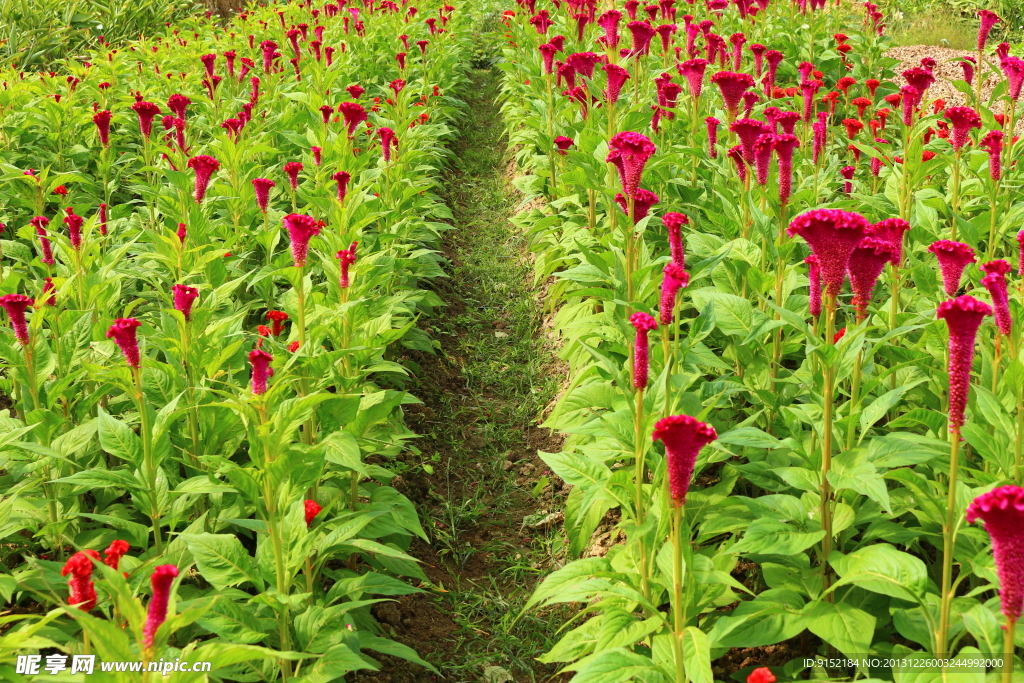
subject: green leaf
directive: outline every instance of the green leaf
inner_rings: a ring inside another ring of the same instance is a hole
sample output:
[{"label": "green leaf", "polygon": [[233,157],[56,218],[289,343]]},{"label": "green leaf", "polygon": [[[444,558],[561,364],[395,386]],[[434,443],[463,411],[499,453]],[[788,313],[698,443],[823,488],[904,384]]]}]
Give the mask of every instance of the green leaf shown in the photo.
[{"label": "green leaf", "polygon": [[762,430],[755,427],[743,427],[731,430],[719,436],[717,440],[720,443],[763,449],[772,449],[779,448],[783,446],[782,442]]},{"label": "green leaf", "polygon": [[765,518],[759,518],[752,522],[741,540],[730,548],[729,552],[747,555],[757,554],[793,555],[803,551],[819,542],[824,537],[825,531],[801,532],[787,524],[773,519]]},{"label": "green leaf", "polygon": [[142,458],[142,447],[141,440],[129,426],[123,422],[114,418],[101,408],[98,408],[97,428],[101,448],[108,453],[130,463],[136,467],[140,466]]},{"label": "green leaf", "polygon": [[692,683],[713,683],[714,680],[711,665],[710,641],[707,635],[699,629],[691,626],[686,628],[683,639],[683,657],[687,678]]},{"label": "green leaf", "polygon": [[573,679],[573,683],[622,683],[633,680],[646,672],[656,668],[654,662],[647,657],[623,648],[617,648],[597,653],[583,660],[574,667],[570,666],[565,670],[574,670],[578,672]]},{"label": "green leaf", "polygon": [[841,586],[852,584],[873,592],[915,602],[923,595],[927,584],[927,573],[923,560],[883,543],[863,547],[851,553],[839,562],[830,557],[830,563],[839,571],[842,566],[841,579],[831,586],[833,590]]},{"label": "green leaf", "polygon": [[524,607],[524,612],[541,602],[557,596],[561,592],[575,589],[578,585],[600,573],[611,571],[610,561],[603,557],[592,557],[574,561],[546,577],[536,589],[531,597]]},{"label": "green leaf", "polygon": [[262,590],[263,583],[255,567],[255,561],[246,551],[236,536],[227,534],[204,534],[182,534],[181,537],[196,561],[197,567],[204,578],[217,588],[221,589],[249,581]]},{"label": "green leaf", "polygon": [[864,611],[844,603],[832,603],[821,600],[808,604],[804,611],[807,621],[806,628],[845,655],[850,656],[869,653],[875,629],[875,617]]}]

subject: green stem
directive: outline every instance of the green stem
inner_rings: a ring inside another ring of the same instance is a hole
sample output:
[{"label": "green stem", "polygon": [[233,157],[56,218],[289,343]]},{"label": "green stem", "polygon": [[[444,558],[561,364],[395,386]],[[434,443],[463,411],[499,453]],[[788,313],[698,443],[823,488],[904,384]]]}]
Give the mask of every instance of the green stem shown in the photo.
[{"label": "green stem", "polygon": [[960,444],[961,439],[959,429],[955,428],[951,431],[950,464],[947,498],[947,512],[943,530],[943,558],[940,606],[940,618],[937,633],[937,657],[942,658],[948,657],[949,649],[947,640],[952,598],[952,566],[956,535],[955,531],[957,519],[956,504],[956,490]]},{"label": "green stem", "polygon": [[160,513],[157,496],[157,469],[153,458],[152,435],[147,406],[142,385],[142,373],[141,368],[131,368],[136,390],[136,402],[140,417],[140,429],[142,433],[143,451],[143,466],[150,497],[150,506],[149,515],[152,523],[155,549],[158,556],[162,554],[163,547],[160,529]]},{"label": "green stem", "polygon": [[[824,380],[823,407],[822,459],[821,470],[821,519],[825,535],[822,541],[822,556],[820,559],[824,591],[830,586],[830,576],[828,561],[832,544],[831,486],[828,477],[831,467],[834,390],[834,381],[835,369],[832,363],[825,363],[823,369]],[[826,295],[826,328],[825,344],[831,344],[834,334],[836,307],[836,296]]]},{"label": "green stem", "polygon": [[863,350],[858,352],[853,371],[851,387],[848,431],[847,430],[846,450],[851,450],[854,446],[857,431],[854,416],[859,407],[859,393],[861,385],[863,357]]},{"label": "green stem", "polygon": [[[636,517],[635,522],[638,529],[644,525],[646,515],[645,511],[643,485],[645,478],[645,469],[643,441],[644,397],[644,389],[638,388],[636,392],[636,401],[634,423],[635,494],[635,507]],[[637,539],[639,543],[641,580],[642,593],[646,598],[650,599],[650,591],[648,573],[647,550],[641,531],[641,536]]]},{"label": "green stem", "polygon": [[683,609],[683,581],[684,577],[683,558],[683,532],[682,528],[683,506],[679,505],[672,508],[673,570],[673,617],[674,635],[673,640],[675,660],[675,683],[686,683],[683,642],[685,635],[685,621]]}]

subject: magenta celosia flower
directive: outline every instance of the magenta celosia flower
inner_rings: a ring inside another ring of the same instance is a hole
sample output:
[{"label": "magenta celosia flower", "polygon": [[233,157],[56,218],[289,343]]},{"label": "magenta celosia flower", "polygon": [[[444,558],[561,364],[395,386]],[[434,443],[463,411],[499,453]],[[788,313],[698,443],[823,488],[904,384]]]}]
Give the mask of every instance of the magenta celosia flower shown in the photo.
[{"label": "magenta celosia flower", "polygon": [[757,183],[762,186],[767,185],[771,159],[774,148],[776,136],[770,133],[761,133],[753,144],[754,167],[756,172]]},{"label": "magenta celosia flower", "polygon": [[670,262],[664,267],[659,309],[659,321],[661,325],[670,325],[673,320],[673,311],[678,291],[682,288],[687,286],[689,281],[689,275],[681,266],[674,262]]},{"label": "magenta celosia flower", "polygon": [[1000,65],[1008,84],[1007,93],[1012,100],[1019,100],[1024,84],[1024,59],[1008,56],[1000,61]]},{"label": "magenta celosia flower", "polygon": [[893,247],[889,241],[875,236],[870,235],[862,239],[851,254],[848,264],[848,273],[854,295],[852,302],[855,308],[858,322],[867,318],[867,308],[872,298],[873,291],[878,279],[886,264],[890,262],[894,255]]},{"label": "magenta celosia flower", "polygon": [[215,54],[206,54],[199,57],[204,66],[208,77],[211,78],[214,76],[214,65],[217,55]]},{"label": "magenta celosia flower", "polygon": [[979,30],[977,38],[977,50],[980,52],[984,50],[990,32],[996,23],[1002,22],[1000,18],[995,12],[988,10],[979,10],[978,14],[980,21]]},{"label": "magenta celosia flower", "polygon": [[909,223],[905,220],[898,218],[889,218],[874,224],[871,231],[872,236],[885,240],[890,244],[892,255],[889,262],[898,267],[902,261],[903,245],[903,236],[906,231],[910,229]]},{"label": "magenta celosia flower", "polygon": [[856,170],[854,166],[846,166],[841,169],[841,173],[845,181],[844,186],[844,194],[849,195],[852,193],[853,186],[852,181]]},{"label": "magenta celosia flower", "polygon": [[141,101],[133,104],[131,107],[138,115],[141,132],[143,137],[148,139],[151,133],[153,120],[156,116],[161,114],[160,106],[149,102]]},{"label": "magenta celosia flower", "polygon": [[91,611],[95,606],[97,601],[97,595],[91,578],[94,568],[93,559],[99,559],[99,553],[94,550],[84,550],[76,553],[69,558],[61,570],[61,576],[71,575],[69,582],[69,597],[68,604],[77,605],[80,610],[87,612]]},{"label": "magenta celosia flower", "polygon": [[958,435],[964,422],[964,412],[967,404],[970,384],[970,373],[974,355],[974,349],[977,331],[985,317],[992,314],[992,309],[986,304],[968,295],[942,302],[937,309],[937,318],[945,320],[949,330],[949,409],[950,431]]},{"label": "magenta celosia flower", "polygon": [[917,91],[919,100],[924,98],[927,91],[935,81],[935,77],[931,70],[921,67],[915,67],[903,71],[902,75],[908,85],[912,86]]},{"label": "magenta celosia flower", "polygon": [[948,296],[954,296],[959,289],[962,273],[967,265],[976,261],[974,250],[966,244],[947,240],[938,240],[928,247],[928,251],[932,253],[937,257],[940,267],[945,291]]},{"label": "magenta celosia flower", "polygon": [[270,367],[273,357],[267,352],[258,348],[252,350],[247,356],[252,367],[251,380],[251,389],[254,395],[261,395],[266,394],[268,379],[274,375],[274,370]]},{"label": "magenta celosia flower", "polygon": [[609,143],[609,152],[606,161],[615,165],[619,173],[624,193],[627,197],[635,194],[639,185],[645,165],[657,149],[648,137],[640,133],[632,132],[621,132],[612,137]]},{"label": "magenta celosia flower", "polygon": [[187,96],[180,94],[172,94],[168,100],[168,106],[178,119],[186,120],[186,110],[191,101]]},{"label": "magenta celosia flower", "polygon": [[104,557],[103,564],[117,571],[121,559],[130,549],[130,544],[126,541],[118,539],[112,542],[104,552]]},{"label": "magenta celosia flower", "polygon": [[801,114],[793,111],[778,111],[773,120],[781,127],[783,133],[786,134],[793,135],[794,133],[796,124],[801,118]]},{"label": "magenta celosia flower", "polygon": [[194,196],[196,203],[201,203],[204,198],[211,178],[213,174],[220,166],[219,162],[211,156],[207,155],[198,155],[188,160],[187,167],[193,169],[196,175]]},{"label": "magenta celosia flower", "polygon": [[808,243],[813,253],[817,258],[827,297],[835,299],[841,292],[850,257],[853,251],[870,230],[871,224],[858,213],[834,209],[818,209],[805,212],[793,220],[787,230],[789,236],[799,235]]},{"label": "magenta celosia flower", "polygon": [[734,122],[729,126],[730,131],[734,132],[740,140],[743,152],[743,158],[747,165],[754,166],[756,162],[755,159],[756,154],[755,143],[762,135],[771,133],[771,128],[763,122],[753,119],[744,118]]},{"label": "magenta celosia flower", "polygon": [[316,166],[321,166],[321,159],[322,149],[317,146],[311,146],[310,150],[314,158],[314,162]]},{"label": "magenta celosia flower", "polygon": [[555,138],[554,143],[559,154],[565,156],[567,152],[575,143],[574,139],[564,136],[559,136]]},{"label": "magenta celosia flower", "polygon": [[677,65],[677,71],[687,80],[690,92],[692,97],[698,98],[702,91],[704,75],[709,62],[702,58],[694,58]]},{"label": "magenta celosia flower", "polygon": [[[44,298],[44,304],[50,306],[56,305],[56,296],[55,294],[56,288],[54,283],[52,277],[45,277],[44,284],[42,291],[42,298]],[[50,297],[46,297],[49,293]]]},{"label": "magenta celosia flower", "polygon": [[959,151],[966,143],[968,139],[970,129],[981,127],[981,119],[977,112],[971,107],[962,106],[960,107],[950,107],[945,110],[945,117],[952,123],[953,131],[950,140],[955,150]]},{"label": "magenta celosia flower", "polygon": [[378,134],[380,138],[383,161],[388,164],[391,160],[392,150],[392,144],[397,150],[398,146],[398,139],[394,131],[388,127],[382,127],[378,129]]},{"label": "magenta celosia flower", "polygon": [[55,262],[52,253],[52,249],[50,241],[47,236],[47,227],[49,223],[49,219],[44,216],[38,216],[30,219],[30,224],[35,227],[37,236],[39,238],[42,255],[41,260],[44,265],[53,265]]},{"label": "magenta celosia flower", "polygon": [[27,296],[19,294],[8,294],[0,297],[0,304],[6,311],[11,322],[15,337],[22,345],[28,345],[30,341],[25,313],[28,308],[34,305],[33,299]]},{"label": "magenta celosia flower", "polygon": [[252,181],[256,195],[257,204],[262,213],[267,213],[269,201],[269,197],[270,189],[277,185],[273,181],[265,178],[257,178]]},{"label": "magenta celosia flower", "polygon": [[963,71],[964,79],[968,84],[972,84],[975,72],[976,60],[975,58],[968,56],[964,56],[960,62],[960,65]]},{"label": "magenta celosia flower", "polygon": [[776,154],[779,172],[779,196],[781,204],[787,204],[791,195],[793,174],[793,158],[795,151],[800,145],[799,139],[795,135],[789,134],[774,135],[774,149]]},{"label": "magenta celosia flower", "polygon": [[809,295],[809,311],[812,316],[816,317],[820,316],[822,309],[822,291],[821,274],[817,257],[812,254],[805,258],[804,262],[808,265]]},{"label": "magenta celosia flower", "polygon": [[713,116],[705,117],[705,121],[707,128],[709,150],[709,156],[713,159],[717,159],[718,155],[717,149],[718,133],[718,127],[722,122]]},{"label": "magenta celosia flower", "polygon": [[1015,623],[1019,619],[1024,605],[1024,488],[1012,485],[1004,485],[977,497],[970,504],[966,513],[966,521],[971,525],[979,518],[983,520],[985,528],[992,540],[993,553],[1000,585],[999,593],[1001,610],[1006,617]]},{"label": "magenta celosia flower", "polygon": [[1001,156],[1003,149],[1003,141],[1004,135],[1002,131],[994,130],[986,134],[980,143],[980,147],[987,150],[990,156],[989,167],[990,177],[995,181],[1001,180]]},{"label": "magenta celosia flower", "polygon": [[648,332],[657,328],[657,323],[653,317],[643,312],[636,312],[630,316],[630,322],[636,331],[636,335],[634,351],[633,376],[634,387],[640,390],[647,388],[649,371],[649,351]]},{"label": "magenta celosia flower", "polygon": [[982,278],[981,283],[989,293],[993,303],[995,321],[1001,334],[1010,335],[1012,328],[1012,320],[1009,307],[1008,288],[1006,274],[1012,270],[1011,264],[1002,259],[998,259],[980,265],[980,269],[987,274]]},{"label": "magenta celosia flower", "polygon": [[300,162],[289,162],[284,165],[283,171],[287,174],[292,192],[297,191],[298,187],[298,175],[303,169],[303,164]]},{"label": "magenta celosia flower", "polygon": [[673,35],[677,32],[678,28],[675,24],[662,24],[655,29],[660,38],[662,43],[663,53],[667,53],[669,52]]},{"label": "magenta celosia flower", "polygon": [[631,55],[644,55],[649,54],[650,44],[656,32],[649,22],[645,21],[631,21],[627,25],[632,37],[633,44],[631,50]]},{"label": "magenta celosia flower", "polygon": [[753,77],[745,73],[737,73],[725,71],[721,71],[711,75],[711,82],[716,84],[720,89],[725,107],[731,119],[737,116],[740,104],[744,93],[754,85]]},{"label": "magenta celosia flower", "polygon": [[766,95],[770,96],[775,85],[777,72],[780,65],[784,58],[783,54],[776,50],[769,50],[764,54],[765,59],[768,63],[768,68],[765,77],[762,81],[765,87],[764,91]]},{"label": "magenta celosia flower", "polygon": [[308,215],[296,214],[288,214],[283,218],[284,225],[288,232],[291,243],[291,250],[295,267],[304,267],[307,257],[309,240],[320,233],[321,227],[315,219]]},{"label": "magenta celosia flower", "polygon": [[810,122],[814,113],[814,99],[817,92],[822,87],[822,82],[817,80],[804,80],[800,86],[803,97],[803,107],[802,120],[805,122]]},{"label": "magenta celosia flower", "polygon": [[166,620],[170,590],[174,580],[178,575],[178,568],[172,564],[166,564],[156,567],[151,577],[151,582],[153,593],[149,606],[147,617],[143,633],[143,648],[148,649],[153,647],[156,633],[161,624]]},{"label": "magenta celosia flower", "polygon": [[665,446],[670,496],[673,506],[679,507],[684,504],[698,455],[702,448],[718,438],[714,428],[687,415],[675,415],[664,418],[656,423],[653,435],[653,441],[662,441]]},{"label": "magenta celosia flower", "polygon": [[180,244],[184,244],[187,235],[187,231],[185,223],[179,223],[178,228],[176,234],[179,240]]},{"label": "magenta celosia flower", "polygon": [[343,115],[347,129],[349,139],[354,136],[357,126],[368,119],[368,114],[363,106],[355,102],[342,102],[338,107],[338,111]]},{"label": "magenta celosia flower", "polygon": [[558,50],[554,45],[547,43],[548,44],[543,44],[538,47],[542,57],[543,71],[544,75],[549,75],[553,73],[553,67],[554,57]]},{"label": "magenta celosia flower", "polygon": [[109,147],[109,132],[112,115],[109,110],[103,110],[95,113],[93,117],[93,121],[97,128],[99,138],[100,142],[103,147]]},{"label": "magenta celosia flower", "polygon": [[623,67],[613,64],[607,64],[602,67],[607,76],[607,87],[604,92],[606,100],[610,103],[617,103],[624,83],[630,78],[629,72]]},{"label": "magenta celosia flower", "polygon": [[571,54],[565,59],[565,63],[571,67],[575,72],[586,78],[592,78],[593,72],[596,65],[602,58],[594,52],[582,52]]},{"label": "magenta celosia flower", "polygon": [[812,160],[814,164],[818,164],[825,150],[827,142],[827,122],[820,120],[812,124],[813,139]]},{"label": "magenta celosia flower", "polygon": [[339,202],[344,202],[346,197],[348,184],[351,177],[349,173],[344,171],[340,171],[333,174],[332,178],[337,184],[337,198]]},{"label": "magenta celosia flower", "polygon": [[117,318],[107,332],[107,338],[112,338],[120,348],[125,357],[127,363],[130,368],[138,369],[141,365],[141,360],[139,347],[136,334],[137,328],[141,326],[141,322],[134,318]]},{"label": "magenta celosia flower", "polygon": [[747,166],[743,156],[743,149],[741,145],[736,145],[728,150],[727,155],[734,162],[737,172],[739,178],[742,183],[746,183],[747,173]]},{"label": "magenta celosia flower", "polygon": [[101,203],[99,206],[98,216],[99,230],[101,236],[106,236],[108,232],[108,228],[107,224],[108,220],[107,213],[107,204]]},{"label": "magenta celosia flower", "polygon": [[349,270],[350,266],[354,264],[356,260],[356,250],[358,243],[354,241],[348,249],[339,250],[336,255],[340,262],[340,277],[339,283],[342,289],[350,287]]},{"label": "magenta celosia flower", "polygon": [[[633,214],[634,224],[636,224],[648,215],[650,208],[658,202],[659,198],[654,193],[644,189],[639,189],[632,195],[633,205]],[[629,215],[630,207],[627,199],[622,193],[617,193],[615,200],[626,214]]]},{"label": "magenta celosia flower", "polygon": [[622,13],[614,9],[606,12],[598,18],[597,23],[604,31],[605,35],[599,39],[605,47],[612,49],[617,47],[619,42],[618,25],[622,17]]},{"label": "magenta celosia flower", "polygon": [[176,284],[172,286],[173,304],[174,308],[182,313],[186,320],[190,320],[193,303],[199,297],[199,290],[193,287],[180,284]]},{"label": "magenta celosia flower", "polygon": [[81,228],[84,222],[84,218],[75,214],[73,207],[68,207],[63,222],[68,227],[69,233],[69,240],[72,247],[77,251],[81,249]]},{"label": "magenta celosia flower", "polygon": [[305,522],[309,528],[316,516],[322,511],[322,507],[316,501],[307,499],[304,502]]},{"label": "magenta celosia flower", "polygon": [[685,214],[673,212],[665,214],[662,219],[663,223],[667,230],[672,262],[679,266],[681,269],[685,268],[685,254],[681,234],[681,227],[689,224],[689,219]]}]

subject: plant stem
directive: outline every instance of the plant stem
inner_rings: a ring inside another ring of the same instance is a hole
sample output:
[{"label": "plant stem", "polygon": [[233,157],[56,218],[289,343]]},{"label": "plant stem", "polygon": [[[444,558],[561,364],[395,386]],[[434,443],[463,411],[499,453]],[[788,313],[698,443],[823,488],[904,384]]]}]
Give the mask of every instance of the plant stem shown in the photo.
[{"label": "plant stem", "polygon": [[[644,389],[638,388],[635,395],[636,399],[634,422],[635,495],[635,507],[636,517],[635,522],[638,529],[643,526],[646,517],[644,501],[643,485],[645,477],[645,471],[643,439],[644,399]],[[647,550],[641,533],[638,539],[640,556],[641,584],[643,596],[650,598],[650,590],[648,576]]]},{"label": "plant stem", "polygon": [[940,617],[937,634],[937,657],[942,658],[947,657],[949,652],[947,638],[952,598],[952,570],[953,552],[955,545],[955,528],[957,520],[956,501],[956,490],[960,444],[960,433],[958,428],[954,428],[951,433],[949,481],[948,485],[946,518],[943,528],[943,555],[942,578],[940,605]]},{"label": "plant stem", "polygon": [[686,683],[684,659],[683,639],[685,635],[685,619],[683,613],[683,596],[682,591],[684,575],[683,560],[683,532],[682,528],[683,506],[673,506],[671,531],[673,543],[673,617],[674,635],[673,640],[676,669],[675,683]]},{"label": "plant stem", "polygon": [[153,459],[152,436],[151,427],[149,421],[148,410],[142,385],[142,375],[141,368],[131,368],[136,391],[136,402],[140,417],[140,428],[143,445],[143,465],[150,496],[150,509],[149,514],[153,528],[155,550],[158,556],[162,554],[163,548],[160,530],[160,512],[158,508],[157,489],[157,468]]},{"label": "plant stem", "polygon": [[[830,583],[830,574],[828,568],[828,558],[830,554],[832,541],[831,490],[828,475],[831,467],[833,407],[834,397],[834,378],[835,370],[833,363],[824,363],[823,370],[824,389],[823,394],[823,420],[821,482],[821,520],[825,535],[822,541],[822,557],[820,558],[823,583],[823,590],[828,588]],[[826,294],[826,317],[825,344],[831,344],[834,334],[836,307],[836,297]]]}]

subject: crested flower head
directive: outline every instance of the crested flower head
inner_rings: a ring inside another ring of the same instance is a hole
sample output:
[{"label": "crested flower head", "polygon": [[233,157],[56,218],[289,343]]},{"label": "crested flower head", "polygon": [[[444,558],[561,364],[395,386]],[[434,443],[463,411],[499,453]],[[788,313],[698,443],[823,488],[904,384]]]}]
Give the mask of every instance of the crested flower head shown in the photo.
[{"label": "crested flower head", "polygon": [[0,304],[6,311],[11,322],[16,339],[23,345],[29,345],[29,334],[25,315],[26,309],[34,305],[33,299],[27,296],[19,294],[8,294],[0,297]]},{"label": "crested flower head", "polygon": [[769,125],[759,120],[744,118],[733,122],[729,127],[730,131],[734,132],[740,140],[743,152],[743,158],[747,165],[754,166],[756,162],[756,156],[755,145],[760,136],[771,133],[772,131]]},{"label": "crested flower head", "polygon": [[197,203],[201,203],[205,196],[212,175],[220,166],[219,162],[211,156],[207,155],[198,155],[188,160],[187,166],[196,172],[194,198]]},{"label": "crested flower head", "polygon": [[657,149],[653,142],[646,136],[640,133],[632,132],[620,132],[611,138],[609,142],[609,153],[606,161],[615,165],[619,173],[623,189],[623,193],[627,196],[631,196],[637,191],[645,165]]},{"label": "crested flower head", "polygon": [[607,64],[602,67],[607,76],[607,87],[604,92],[606,100],[611,103],[617,103],[623,86],[630,77],[629,72],[624,68],[615,64]]},{"label": "crested flower head", "polygon": [[949,414],[950,430],[958,434],[964,422],[964,413],[967,405],[976,336],[984,317],[993,314],[990,306],[968,295],[942,302],[937,309],[937,318],[945,320],[949,331]]},{"label": "crested flower head", "polygon": [[340,171],[333,174],[332,179],[337,183],[337,198],[339,202],[344,202],[347,194],[347,188],[351,178],[351,175],[345,171]]},{"label": "crested flower head", "polygon": [[998,23],[1002,21],[998,14],[990,10],[980,10],[978,14],[980,21],[977,39],[977,50],[980,52],[984,50],[989,34],[996,23]]},{"label": "crested flower head", "polygon": [[174,308],[183,314],[186,320],[190,320],[193,303],[199,297],[199,291],[195,287],[179,284],[172,285],[173,302]]},{"label": "crested flower head", "polygon": [[575,141],[571,138],[564,136],[559,136],[554,139],[554,143],[560,155],[566,155],[568,150],[575,145]]},{"label": "crested flower head", "polygon": [[134,103],[131,108],[137,113],[141,131],[143,138],[149,138],[152,131],[152,127],[153,119],[162,113],[159,106],[149,102],[142,101]]},{"label": "crested flower head", "polygon": [[253,349],[247,356],[252,367],[251,382],[251,389],[254,395],[261,395],[266,393],[268,380],[274,374],[274,370],[269,366],[273,359],[272,355],[261,349]]},{"label": "crested flower head", "polygon": [[972,501],[966,512],[966,520],[971,525],[979,519],[983,520],[985,528],[992,540],[993,553],[1000,585],[999,593],[1001,610],[1006,617],[1014,622],[1018,620],[1024,607],[1024,488],[1012,485],[1004,485],[979,496]]},{"label": "crested flower head", "polygon": [[191,100],[187,96],[179,94],[172,94],[168,100],[168,106],[178,119],[186,120],[186,109],[191,104]]},{"label": "crested flower head", "polygon": [[141,322],[134,318],[117,318],[107,332],[107,338],[112,338],[121,350],[125,357],[127,363],[130,368],[137,369],[141,367],[141,357],[136,334],[137,328],[141,326]]},{"label": "crested flower head", "polygon": [[275,336],[279,336],[284,330],[283,323],[290,318],[286,312],[278,310],[270,310],[265,314],[265,319],[271,322],[272,326],[272,334]]},{"label": "crested flower head", "polygon": [[36,228],[36,233],[39,239],[42,255],[41,260],[44,265],[53,265],[55,261],[52,254],[52,248],[46,229],[49,224],[49,219],[44,216],[36,216],[30,220],[30,224]]},{"label": "crested flower head", "polygon": [[928,251],[936,255],[940,267],[945,291],[948,296],[954,296],[959,289],[962,273],[967,265],[976,261],[974,250],[966,244],[949,240],[938,240],[928,247]]},{"label": "crested flower head", "polygon": [[617,47],[619,42],[618,25],[622,17],[622,13],[614,9],[606,12],[598,18],[597,23],[604,31],[605,35],[599,40],[608,48],[613,49]]},{"label": "crested flower head", "polygon": [[697,458],[701,449],[718,438],[713,427],[687,415],[674,415],[662,419],[655,425],[653,440],[662,441],[665,445],[670,495],[673,506],[679,507],[684,504],[692,477]]},{"label": "crested flower head", "polygon": [[668,239],[672,261],[682,268],[685,268],[685,254],[681,234],[681,227],[689,224],[689,219],[685,214],[673,212],[664,214],[662,220],[668,232]]},{"label": "crested flower head", "polygon": [[1005,275],[1013,269],[1007,261],[1000,259],[981,264],[980,269],[987,274],[982,278],[981,283],[989,293],[993,303],[995,322],[1001,334],[1010,335],[1012,328],[1012,319],[1009,307],[1008,284]]},{"label": "crested flower head", "polygon": [[659,323],[664,326],[671,324],[673,320],[673,312],[678,291],[688,285],[689,275],[681,266],[674,262],[670,262],[664,267],[659,310]]},{"label": "crested flower head", "polygon": [[339,250],[336,255],[340,262],[340,267],[341,271],[339,284],[343,289],[350,287],[349,270],[350,266],[354,264],[356,260],[356,250],[358,243],[354,241],[348,249]]},{"label": "crested flower head", "polygon": [[342,102],[338,107],[338,111],[342,113],[347,129],[349,139],[354,136],[357,126],[368,119],[368,114],[364,107],[356,102]]},{"label": "crested flower head", "polygon": [[1001,68],[1007,80],[1009,97],[1013,100],[1018,100],[1024,87],[1024,59],[1017,57],[1008,56],[1000,60]]},{"label": "crested flower head", "polygon": [[776,154],[779,173],[779,194],[780,202],[784,205],[788,203],[792,191],[793,169],[793,158],[795,151],[800,145],[799,139],[793,134],[786,133],[774,136],[774,149]]},{"label": "crested flower head", "polygon": [[293,192],[298,190],[298,175],[303,169],[303,164],[300,162],[289,162],[284,165],[283,169],[288,177],[290,186]]},{"label": "crested flower head", "polygon": [[953,132],[950,140],[955,150],[960,150],[966,143],[968,139],[970,129],[981,127],[981,120],[979,115],[973,108],[965,106],[958,107],[950,107],[945,110],[945,116],[952,124],[953,128]]},{"label": "crested flower head", "polygon": [[888,240],[870,235],[861,240],[850,256],[848,267],[848,272],[854,294],[853,303],[856,309],[858,320],[864,320],[867,316],[867,307],[871,300],[873,290],[879,276],[887,263],[891,262],[894,252],[892,245]]},{"label": "crested flower head", "polygon": [[397,150],[398,146],[398,138],[394,131],[388,127],[382,127],[378,129],[378,134],[380,138],[382,155],[384,162],[389,164],[392,154],[392,144]]},{"label": "crested flower head", "polygon": [[257,178],[252,181],[256,195],[257,205],[262,213],[267,213],[269,202],[270,189],[276,185],[272,180],[264,178]]},{"label": "crested flower head", "polygon": [[308,528],[310,527],[316,516],[322,511],[322,507],[314,500],[308,499],[304,501],[305,519]]},{"label": "crested flower head", "polygon": [[859,214],[836,209],[818,209],[806,212],[798,216],[791,222],[787,232],[789,236],[799,235],[807,241],[813,254],[817,257],[827,297],[836,298],[841,292],[851,254],[870,229],[870,223]]},{"label": "crested flower head", "polygon": [[808,265],[809,295],[809,311],[812,316],[816,317],[820,316],[822,309],[822,292],[821,273],[817,257],[812,254],[805,258],[804,262]]},{"label": "crested flower head", "polygon": [[702,91],[704,75],[709,62],[702,58],[695,58],[683,62],[677,65],[677,69],[680,74],[686,78],[689,88],[691,96],[695,98],[699,97]]},{"label": "crested flower head", "polygon": [[990,159],[989,166],[990,177],[996,181],[1000,180],[1002,174],[1001,157],[1003,150],[1003,143],[1004,133],[999,130],[992,130],[986,134],[981,141],[979,146],[988,151]]},{"label": "crested flower head", "polygon": [[768,667],[761,667],[753,670],[748,676],[745,683],[776,683],[776,678]]},{"label": "crested flower head", "polygon": [[81,247],[81,228],[84,222],[84,218],[75,214],[73,207],[68,207],[63,222],[68,227],[70,244],[77,252]]},{"label": "crested flower head", "polygon": [[109,132],[112,114],[109,110],[103,110],[95,113],[93,117],[93,121],[96,126],[100,142],[103,147],[109,147]]},{"label": "crested flower head", "polygon": [[153,647],[156,632],[160,626],[166,620],[170,589],[179,572],[176,566],[172,564],[167,564],[156,567],[151,577],[151,583],[153,594],[150,603],[143,633],[143,649],[149,649]]},{"label": "crested flower head", "polygon": [[649,367],[649,351],[648,332],[657,328],[657,323],[653,317],[643,312],[636,312],[630,316],[630,322],[636,331],[636,337],[634,351],[633,379],[634,387],[641,390],[645,389],[648,383]]},{"label": "crested flower head", "polygon": [[[651,207],[658,203],[659,197],[652,192],[641,188],[637,190],[632,197],[634,223],[637,223],[647,216]],[[623,194],[618,193],[615,198],[616,201],[628,216],[630,212],[630,207],[629,202]]]},{"label": "crested flower head", "polygon": [[704,119],[707,127],[708,146],[709,148],[709,155],[712,159],[716,159],[718,156],[717,146],[718,138],[718,127],[722,124],[720,120],[712,116],[709,116]]},{"label": "crested flower head", "polygon": [[117,571],[121,559],[130,549],[129,542],[122,540],[114,540],[104,552],[104,564]]},{"label": "crested flower head", "polygon": [[902,259],[903,245],[903,236],[906,231],[910,229],[909,223],[905,220],[898,218],[889,218],[874,224],[871,231],[872,236],[885,240],[889,243],[892,248],[892,257],[889,262],[895,266],[899,266]]},{"label": "crested flower head", "polygon": [[61,576],[71,575],[69,582],[70,593],[69,598],[69,604],[78,606],[81,611],[90,612],[95,606],[97,601],[96,591],[91,578],[94,568],[93,559],[99,559],[99,553],[94,550],[84,550],[76,553],[69,558],[61,570]]},{"label": "crested flower head", "polygon": [[711,82],[719,86],[725,107],[731,119],[736,117],[744,93],[754,85],[754,78],[748,74],[725,71],[721,71],[711,75]]},{"label": "crested flower head", "polygon": [[288,232],[291,242],[291,250],[295,267],[304,267],[307,257],[309,240],[313,237],[319,235],[321,228],[317,221],[310,216],[301,214],[288,214],[283,218],[284,225]]}]

